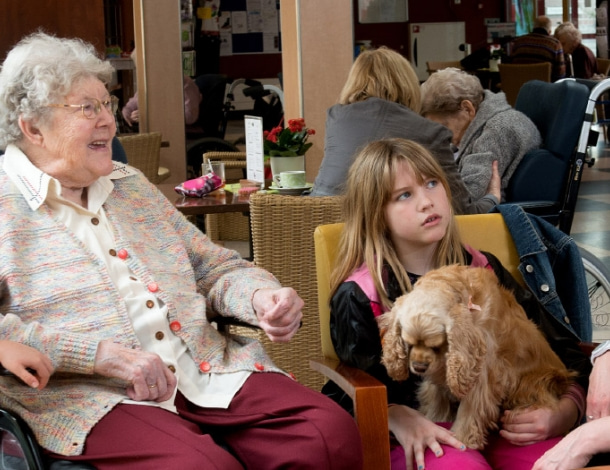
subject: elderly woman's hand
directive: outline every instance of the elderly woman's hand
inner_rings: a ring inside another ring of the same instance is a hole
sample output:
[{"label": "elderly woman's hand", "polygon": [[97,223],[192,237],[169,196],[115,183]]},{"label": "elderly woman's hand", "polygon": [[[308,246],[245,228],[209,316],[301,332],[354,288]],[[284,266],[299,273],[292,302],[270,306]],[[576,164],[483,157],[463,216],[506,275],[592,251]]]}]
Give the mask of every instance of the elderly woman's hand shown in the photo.
[{"label": "elderly woman's hand", "polygon": [[271,341],[280,342],[288,342],[298,330],[302,319],[302,308],[304,303],[293,288],[281,288],[279,289],[260,289],[255,292],[252,299],[252,304],[257,315],[260,327],[263,329]]},{"label": "elderly woman's hand", "polygon": [[491,194],[491,195],[495,196],[498,201],[501,202],[501,179],[498,168],[498,161],[494,160],[492,163],[492,174],[490,182],[487,189],[487,194]]},{"label": "elderly woman's hand", "polygon": [[587,420],[591,420],[590,415],[594,419],[598,419],[602,417],[610,416],[610,374],[608,373],[610,369],[610,352],[606,352],[595,359],[592,371],[590,375],[587,399],[587,406],[586,410]]},{"label": "elderly woman's hand", "polygon": [[126,348],[107,339],[99,343],[94,366],[94,372],[104,376],[118,378],[126,381],[132,384],[127,387],[127,394],[132,400],[141,401],[152,401],[163,402],[171,397],[177,384],[176,378],[157,354]]}]

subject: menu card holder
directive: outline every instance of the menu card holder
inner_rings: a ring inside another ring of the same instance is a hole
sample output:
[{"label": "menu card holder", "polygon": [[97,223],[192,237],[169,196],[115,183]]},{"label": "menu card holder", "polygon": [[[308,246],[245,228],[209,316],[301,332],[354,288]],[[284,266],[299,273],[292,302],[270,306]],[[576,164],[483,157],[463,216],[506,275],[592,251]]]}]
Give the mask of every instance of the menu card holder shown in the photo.
[{"label": "menu card holder", "polygon": [[262,117],[245,115],[244,116],[246,151],[247,179],[261,184],[261,189],[264,189],[264,155],[263,132],[263,122]]}]

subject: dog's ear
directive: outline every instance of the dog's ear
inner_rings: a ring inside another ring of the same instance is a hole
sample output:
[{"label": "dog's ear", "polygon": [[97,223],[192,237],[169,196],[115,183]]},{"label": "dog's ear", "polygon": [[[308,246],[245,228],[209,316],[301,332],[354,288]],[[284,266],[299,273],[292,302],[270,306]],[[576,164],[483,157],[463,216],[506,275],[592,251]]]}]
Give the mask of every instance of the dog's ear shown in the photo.
[{"label": "dog's ear", "polygon": [[471,310],[472,296],[468,296],[464,301],[452,307],[449,314],[451,324],[447,329],[448,350],[446,364],[446,376],[447,384],[452,393],[459,399],[464,398],[478,381],[483,367],[484,357],[487,350],[484,334],[474,320],[480,312]]},{"label": "dog's ear", "polygon": [[402,381],[407,379],[409,375],[408,360],[408,347],[401,338],[401,327],[396,310],[400,307],[400,299],[398,299],[391,311],[388,312],[379,317],[379,326],[381,334],[382,352],[382,357],[381,361],[391,378],[397,381]]}]

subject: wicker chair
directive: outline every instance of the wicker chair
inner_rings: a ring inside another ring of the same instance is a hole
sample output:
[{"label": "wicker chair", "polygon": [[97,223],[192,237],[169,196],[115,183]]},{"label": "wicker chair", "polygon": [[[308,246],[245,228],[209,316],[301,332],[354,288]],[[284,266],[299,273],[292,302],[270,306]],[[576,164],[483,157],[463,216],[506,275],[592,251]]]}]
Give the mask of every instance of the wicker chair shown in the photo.
[{"label": "wicker chair", "polygon": [[319,391],[325,380],[321,375],[309,368],[308,359],[312,356],[321,356],[321,349],[313,233],[318,225],[333,223],[341,221],[341,196],[323,197],[284,196],[271,194],[253,194],[250,199],[251,221],[255,264],[273,273],[282,285],[294,288],[305,302],[303,313],[303,324],[300,330],[288,344],[272,343],[261,330],[248,330],[234,326],[230,327],[232,332],[251,336],[255,333],[277,365],[287,371],[292,372],[300,383]]},{"label": "wicker chair", "polygon": [[143,133],[131,135],[118,136],[127,156],[128,163],[132,166],[142,171],[147,178],[154,184],[158,184],[166,180],[171,174],[169,169],[159,166],[160,159],[161,139],[161,133],[157,132]]}]

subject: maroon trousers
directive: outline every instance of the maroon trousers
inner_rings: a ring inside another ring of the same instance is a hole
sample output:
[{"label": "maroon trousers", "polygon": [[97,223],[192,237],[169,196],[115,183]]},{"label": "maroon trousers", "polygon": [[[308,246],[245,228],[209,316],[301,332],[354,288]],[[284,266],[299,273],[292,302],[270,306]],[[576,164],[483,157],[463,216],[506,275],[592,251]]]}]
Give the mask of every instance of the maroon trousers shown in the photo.
[{"label": "maroon trousers", "polygon": [[362,468],[362,451],[359,433],[352,417],[327,397],[277,373],[253,373],[236,396],[228,409],[206,408],[195,406],[178,393],[175,403],[180,415],[155,407],[123,404],[117,406],[94,427],[87,438],[83,454],[77,457],[51,456],[57,458],[87,461],[100,470],[109,469],[137,470],[162,468],[235,470],[240,469],[295,469],[338,470],[343,469],[356,470]]}]

